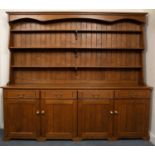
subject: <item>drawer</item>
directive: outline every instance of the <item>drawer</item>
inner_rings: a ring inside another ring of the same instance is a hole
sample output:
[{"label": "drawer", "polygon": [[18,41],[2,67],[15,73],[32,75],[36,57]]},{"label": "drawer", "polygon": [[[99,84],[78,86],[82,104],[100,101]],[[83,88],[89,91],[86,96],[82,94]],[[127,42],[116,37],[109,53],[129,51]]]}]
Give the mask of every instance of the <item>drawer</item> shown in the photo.
[{"label": "drawer", "polygon": [[[127,105],[133,104],[137,104],[138,106],[138,104],[140,105],[144,104],[149,105],[150,103],[151,102],[147,99],[117,99],[119,100],[115,100],[115,105],[118,105],[116,106],[121,105],[119,106],[124,105],[126,104]],[[135,105],[135,106],[136,106],[137,105]]]},{"label": "drawer", "polygon": [[4,98],[22,98],[20,99],[25,98],[39,98],[39,91],[31,90],[4,90]]},{"label": "drawer", "polygon": [[44,90],[46,91],[42,91],[41,95],[43,99],[44,98],[59,99],[76,99],[77,97],[77,91],[73,90]]},{"label": "drawer", "polygon": [[81,104],[85,105],[84,104],[90,105],[88,104],[93,105],[104,105],[113,104],[113,100],[105,99],[101,99],[97,100],[96,98],[96,100],[92,100],[92,98],[90,101],[90,99],[87,99],[79,101],[78,105],[79,104],[80,105]]},{"label": "drawer", "polygon": [[150,98],[150,90],[116,90],[115,93],[115,98]]},{"label": "drawer", "polygon": [[59,105],[68,105],[76,103],[76,100],[58,100],[50,99],[46,99],[45,102],[45,104],[52,105],[50,104],[56,105],[54,104]]},{"label": "drawer", "polygon": [[106,98],[104,99],[108,98],[106,99],[113,98],[113,90],[81,90],[79,91],[78,92],[78,97],[81,99],[101,99]]}]

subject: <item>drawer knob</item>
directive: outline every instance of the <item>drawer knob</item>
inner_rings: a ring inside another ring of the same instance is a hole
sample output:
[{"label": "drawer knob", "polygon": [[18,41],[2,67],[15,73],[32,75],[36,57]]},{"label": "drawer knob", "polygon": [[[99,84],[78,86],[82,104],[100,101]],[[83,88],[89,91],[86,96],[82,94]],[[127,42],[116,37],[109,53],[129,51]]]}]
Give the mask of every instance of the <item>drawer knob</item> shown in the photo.
[{"label": "drawer knob", "polygon": [[39,109],[38,111],[37,109],[36,114],[39,115],[40,113]]},{"label": "drawer knob", "polygon": [[92,97],[97,98],[99,98],[100,95],[92,95]]},{"label": "drawer knob", "polygon": [[134,98],[135,96],[136,98],[136,94],[134,92],[131,96]]},{"label": "drawer knob", "polygon": [[19,94],[18,97],[19,98],[23,98],[25,96],[23,94]]},{"label": "drawer knob", "polygon": [[111,109],[110,113],[112,116],[114,114],[112,110]]},{"label": "drawer knob", "polygon": [[58,98],[62,97],[62,94],[57,94],[56,97]]},{"label": "drawer knob", "polygon": [[45,113],[44,109],[43,111],[42,109],[41,114],[44,115]]}]

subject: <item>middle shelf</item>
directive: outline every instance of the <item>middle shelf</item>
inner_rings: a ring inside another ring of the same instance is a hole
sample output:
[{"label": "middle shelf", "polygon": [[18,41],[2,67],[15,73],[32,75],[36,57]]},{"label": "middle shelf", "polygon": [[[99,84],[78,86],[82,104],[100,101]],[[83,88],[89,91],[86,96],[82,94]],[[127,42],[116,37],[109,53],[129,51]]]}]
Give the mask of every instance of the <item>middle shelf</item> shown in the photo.
[{"label": "middle shelf", "polygon": [[29,67],[29,69],[33,68],[31,69],[37,69],[41,68],[45,69],[43,68],[48,69],[107,69],[105,68],[110,69],[118,69],[116,68],[121,69],[139,69],[143,67],[141,66],[18,66],[12,65],[11,68],[15,68],[19,69],[17,68],[21,69],[19,68],[25,69],[23,68],[28,69]]}]

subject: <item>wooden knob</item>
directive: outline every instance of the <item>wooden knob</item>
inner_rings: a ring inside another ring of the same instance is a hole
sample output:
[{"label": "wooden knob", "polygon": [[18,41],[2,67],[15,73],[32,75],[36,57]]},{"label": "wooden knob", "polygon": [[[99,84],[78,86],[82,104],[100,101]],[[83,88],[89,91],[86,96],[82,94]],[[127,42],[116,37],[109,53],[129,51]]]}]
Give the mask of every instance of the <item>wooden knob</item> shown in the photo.
[{"label": "wooden knob", "polygon": [[112,110],[111,109],[110,113],[112,116],[114,114]]},{"label": "wooden knob", "polygon": [[38,111],[37,109],[36,114],[39,115],[40,113],[39,109]]},{"label": "wooden knob", "polygon": [[43,109],[41,112],[42,115],[46,113],[45,112]]},{"label": "wooden knob", "polygon": [[117,116],[118,112],[116,109],[114,112]]},{"label": "wooden knob", "polygon": [[23,98],[25,96],[22,94],[18,94],[18,98]]}]

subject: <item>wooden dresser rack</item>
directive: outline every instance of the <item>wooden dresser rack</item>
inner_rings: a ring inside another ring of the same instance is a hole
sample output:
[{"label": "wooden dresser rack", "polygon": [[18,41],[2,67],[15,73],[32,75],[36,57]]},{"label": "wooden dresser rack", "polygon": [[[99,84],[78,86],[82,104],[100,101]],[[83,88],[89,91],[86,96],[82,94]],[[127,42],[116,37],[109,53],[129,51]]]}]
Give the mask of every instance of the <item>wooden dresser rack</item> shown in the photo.
[{"label": "wooden dresser rack", "polygon": [[149,111],[151,88],[147,86],[144,81],[144,53],[145,45],[144,41],[145,31],[145,23],[146,13],[119,13],[87,12],[9,12],[10,36],[10,41],[9,46],[11,55],[10,64],[10,79],[8,84],[4,88],[4,122],[5,126],[4,139],[35,139],[39,140],[52,139],[71,139],[75,140],[86,139],[108,139],[131,138],[139,138],[148,139]]}]

